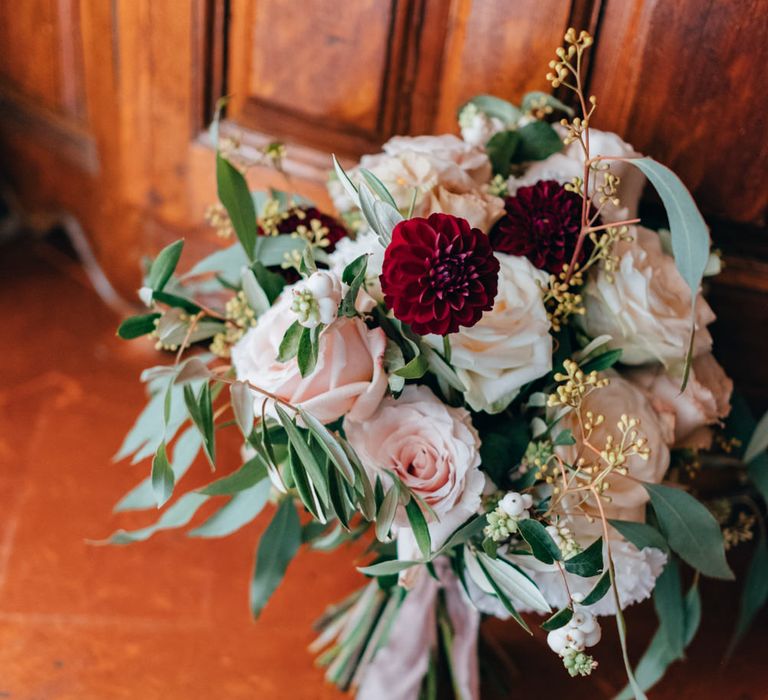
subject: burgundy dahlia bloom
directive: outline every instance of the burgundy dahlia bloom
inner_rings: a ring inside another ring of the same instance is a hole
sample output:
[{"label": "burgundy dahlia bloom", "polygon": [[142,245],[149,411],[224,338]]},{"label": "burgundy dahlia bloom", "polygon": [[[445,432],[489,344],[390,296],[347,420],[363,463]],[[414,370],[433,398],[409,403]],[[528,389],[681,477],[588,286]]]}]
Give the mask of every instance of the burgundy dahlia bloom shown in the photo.
[{"label": "burgundy dahlia bloom", "polygon": [[395,226],[391,242],[385,252],[381,282],[386,305],[392,309],[396,318],[410,325],[413,331],[421,335],[433,333],[443,336],[457,331],[460,326],[472,326],[479,321],[484,311],[491,310],[497,291],[499,264],[493,253],[488,237],[478,229],[472,228],[465,219],[436,212],[427,219],[418,217],[403,221]]},{"label": "burgundy dahlia bloom", "polygon": [[[531,186],[519,188],[515,196],[510,196],[505,199],[506,214],[498,221],[490,235],[491,243],[495,251],[526,257],[538,268],[556,274],[561,272],[564,264],[571,260],[581,227],[582,197],[578,194],[567,190],[555,180],[542,180]],[[591,242],[586,238],[578,262],[583,263],[591,248]]]}]

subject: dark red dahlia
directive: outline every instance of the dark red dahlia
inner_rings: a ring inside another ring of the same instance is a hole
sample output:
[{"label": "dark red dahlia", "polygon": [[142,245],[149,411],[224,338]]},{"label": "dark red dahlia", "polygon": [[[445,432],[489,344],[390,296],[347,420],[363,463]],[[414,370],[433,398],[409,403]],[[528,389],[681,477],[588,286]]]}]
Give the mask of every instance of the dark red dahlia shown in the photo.
[{"label": "dark red dahlia", "polygon": [[[497,222],[490,235],[491,243],[495,251],[526,257],[538,268],[554,273],[561,273],[563,265],[571,260],[581,227],[582,197],[578,194],[567,190],[555,180],[542,180],[531,186],[519,188],[515,196],[510,196],[505,199],[506,214]],[[591,249],[591,243],[588,238],[582,248],[578,262],[583,263]]]},{"label": "dark red dahlia", "polygon": [[484,311],[491,310],[497,291],[499,264],[493,253],[488,237],[478,229],[472,228],[466,220],[451,215],[436,213],[427,218],[413,218],[396,224],[384,257],[381,284],[387,306],[392,309],[396,318],[410,325],[413,331],[421,335],[431,334],[446,335],[457,331],[460,326],[472,326],[479,321]]}]

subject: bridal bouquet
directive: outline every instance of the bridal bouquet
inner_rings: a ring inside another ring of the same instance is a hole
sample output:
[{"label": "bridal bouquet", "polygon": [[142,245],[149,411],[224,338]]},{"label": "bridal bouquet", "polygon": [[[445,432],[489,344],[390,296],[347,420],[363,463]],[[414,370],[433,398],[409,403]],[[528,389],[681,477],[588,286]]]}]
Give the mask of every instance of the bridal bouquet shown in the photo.
[{"label": "bridal bouquet", "polygon": [[[537,625],[571,677],[599,672],[597,646],[607,617],[615,617],[629,683],[624,693],[639,699],[691,642],[700,621],[699,577],[733,578],[724,550],[763,531],[759,493],[766,493],[768,424],[757,429],[742,402],[731,408],[731,382],[712,354],[711,309],[702,295],[702,280],[719,270],[706,225],[681,181],[663,165],[636,152],[616,135],[591,128],[597,101],[582,90],[582,58],[593,39],[569,29],[547,76],[553,86],[572,90],[577,111],[546,93],[528,93],[519,107],[489,95],[474,98],[459,111],[460,135],[396,137],[346,171],[334,158],[330,187],[339,219],[285,192],[249,193],[243,173],[250,164],[215,132],[219,202],[208,214],[222,237],[238,239],[178,274],[182,240],[167,247],[150,263],[140,295],[149,312],[123,321],[121,337],[149,336],[174,359],[143,374],[151,398],[117,457],[152,458],[151,476],[118,503],[118,511],[166,505],[199,451],[224,475],[173,500],[153,526],[112,535],[112,543],[143,540],[160,530],[188,525],[201,504],[215,498],[220,508],[189,535],[226,537],[269,508],[273,518],[260,538],[250,590],[251,610],[258,617],[301,546],[327,551],[360,538],[367,547],[359,565],[361,588],[318,620],[315,649],[330,681],[369,699],[436,697],[439,668],[447,668],[456,697],[479,697],[477,638],[482,615],[510,618],[528,632]],[[653,595],[660,628],[638,666],[628,659],[623,609]],[[766,548],[761,537],[736,633],[740,636],[766,597]],[[668,227],[655,231],[640,225],[637,202],[648,179],[668,212]],[[727,465],[735,491],[714,499],[701,488],[703,471]],[[236,469],[217,461],[217,442],[240,440],[244,460]],[[282,148],[275,143],[262,154],[281,170]]]}]

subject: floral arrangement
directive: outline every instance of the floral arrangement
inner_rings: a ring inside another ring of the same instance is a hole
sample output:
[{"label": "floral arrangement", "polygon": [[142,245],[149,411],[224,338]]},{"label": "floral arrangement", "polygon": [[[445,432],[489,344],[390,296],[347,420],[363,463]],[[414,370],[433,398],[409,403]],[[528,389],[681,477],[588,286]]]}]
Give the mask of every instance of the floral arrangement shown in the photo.
[{"label": "floral arrangement", "polygon": [[[236,531],[269,506],[274,516],[260,539],[250,591],[252,613],[258,617],[301,545],[325,551],[362,538],[367,544],[363,587],[319,619],[315,650],[329,680],[366,698],[435,698],[439,663],[446,664],[456,697],[478,697],[477,637],[482,614],[512,619],[528,632],[538,624],[571,677],[597,673],[596,647],[607,615],[617,623],[628,680],[625,695],[641,698],[694,637],[700,618],[699,577],[733,578],[724,551],[762,531],[761,494],[766,494],[768,424],[757,428],[742,401],[731,406],[732,383],[712,355],[712,311],[701,293],[702,280],[720,270],[705,223],[679,179],[668,168],[636,152],[616,135],[591,128],[598,100],[582,91],[582,62],[592,37],[569,29],[547,76],[553,87],[570,90],[577,111],[544,92],[527,94],[519,107],[491,96],[478,96],[459,111],[460,135],[397,137],[347,171],[335,160],[329,187],[340,218],[321,212],[305,199],[281,192],[250,193],[243,174],[248,166],[234,144],[218,139],[217,174],[220,203],[209,210],[209,220],[230,244],[178,274],[182,240],[167,247],[149,265],[140,295],[150,312],[124,321],[118,332],[124,338],[148,336],[175,361],[144,371],[150,400],[117,456],[152,460],[151,475],[118,503],[117,510],[164,507],[200,450],[217,468],[217,440],[241,440],[243,463],[204,487],[176,497],[154,525],[132,532],[119,531],[108,541],[127,544],[189,523],[202,503],[217,498],[221,507],[189,535],[218,538]],[[638,665],[628,659],[623,609],[653,595],[660,628]],[[766,545],[760,537],[735,638],[739,638],[766,597]],[[668,229],[643,228],[637,203],[648,179],[668,211]],[[735,488],[725,496],[707,495],[701,474],[725,465]],[[280,171],[283,150],[275,143],[262,155]]]}]

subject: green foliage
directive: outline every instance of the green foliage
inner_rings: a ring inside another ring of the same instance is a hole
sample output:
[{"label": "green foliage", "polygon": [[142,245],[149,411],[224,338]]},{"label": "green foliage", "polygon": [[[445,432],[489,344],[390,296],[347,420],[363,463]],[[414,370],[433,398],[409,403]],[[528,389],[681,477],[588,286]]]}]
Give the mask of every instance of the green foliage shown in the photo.
[{"label": "green foliage", "polygon": [[564,567],[570,573],[586,578],[598,575],[602,573],[604,569],[603,554],[603,538],[599,538],[588,547],[588,548],[576,555],[564,561]]},{"label": "green foliage", "polygon": [[480,111],[491,117],[501,120],[506,126],[515,126],[519,120],[523,115],[519,108],[507,101],[492,95],[477,95],[459,108],[459,114],[468,104],[472,104]]},{"label": "green foliage", "polygon": [[305,377],[313,372],[317,362],[319,349],[319,335],[323,327],[319,325],[313,328],[309,328],[303,327],[299,340],[296,355],[300,376]]},{"label": "green foliage", "polygon": [[202,310],[200,306],[190,299],[174,294],[162,291],[155,291],[152,296],[154,301],[162,303],[170,307],[179,308],[189,314],[194,314],[198,313]]},{"label": "green foliage", "polygon": [[600,577],[595,585],[582,601],[582,605],[588,606],[596,603],[603,598],[610,589],[611,585],[610,576],[610,572],[606,570]]},{"label": "green foliage", "polygon": [[120,338],[127,340],[134,339],[153,332],[155,329],[155,321],[161,317],[160,312],[134,316],[124,319],[118,327],[117,334]]},{"label": "green foliage", "polygon": [[366,184],[361,184],[358,191],[361,212],[371,228],[378,236],[383,246],[387,246],[391,241],[392,229],[403,220],[403,215],[387,201],[376,199],[370,187]]},{"label": "green foliage", "polygon": [[254,485],[234,494],[230,501],[201,525],[188,534],[192,537],[214,538],[227,536],[235,532],[253,520],[262,510],[268,501],[271,487],[269,479],[263,479]]},{"label": "green foliage", "polygon": [[398,488],[393,485],[388,491],[384,497],[377,513],[375,525],[375,531],[377,539],[382,542],[387,541],[399,502]]},{"label": "green foliage", "polygon": [[133,531],[118,530],[106,541],[110,544],[127,544],[147,540],[156,533],[160,531],[182,527],[188,524],[201,505],[208,500],[208,496],[195,492],[190,492],[183,495],[165,510],[157,522],[150,526]]},{"label": "green foliage", "polygon": [[530,546],[534,557],[538,560],[547,564],[551,564],[562,559],[562,555],[558,546],[541,523],[532,519],[526,519],[518,521],[518,527],[521,535]]},{"label": "green foliage", "polygon": [[304,330],[306,330],[298,321],[294,321],[287,329],[283,337],[279,346],[277,358],[279,362],[286,362],[297,355],[300,341]]},{"label": "green foliage", "polygon": [[[274,303],[284,288],[286,284],[285,278],[281,275],[266,268],[266,264],[274,265],[279,264],[274,262],[262,263],[261,261],[265,256],[265,251],[259,251],[260,259],[252,262],[251,269],[259,285],[265,294],[270,305]],[[269,237],[265,240],[273,240],[281,238],[281,235],[276,237]],[[290,236],[285,236],[286,239],[293,240]]]},{"label": "green foliage", "polygon": [[234,472],[207,485],[199,490],[201,493],[212,496],[225,495],[235,495],[250,488],[263,481],[267,476],[268,468],[263,458],[257,453]]},{"label": "green foliage", "polygon": [[620,360],[622,353],[622,349],[616,349],[607,351],[595,357],[590,359],[580,366],[581,370],[586,374],[592,371],[603,371],[610,368]]},{"label": "green foliage", "polygon": [[750,627],[756,615],[765,605],[768,600],[768,549],[765,534],[761,533],[757,543],[745,578],[735,631],[729,645],[727,655],[729,658]]},{"label": "green foliage", "polygon": [[670,546],[682,559],[705,575],[710,577],[731,580],[734,576],[726,561],[720,527],[710,512],[698,501],[683,490],[655,484],[643,483],[650,496],[652,505],[662,531]]},{"label": "green foliage", "polygon": [[174,475],[167,457],[166,446],[164,442],[161,442],[157,449],[152,463],[151,480],[153,490],[158,507],[160,507],[168,501],[172,494],[175,481]]},{"label": "green foliage", "polygon": [[492,480],[497,486],[504,488],[508,483],[508,478],[511,470],[517,466],[524,455],[530,439],[530,429],[527,422],[519,419],[515,420],[504,414],[501,420],[488,418],[484,416],[478,418],[478,428],[481,438],[480,454],[481,458],[481,468]]},{"label": "green foliage", "polygon": [[429,559],[431,552],[431,541],[430,532],[425,518],[420,506],[414,498],[410,498],[405,506],[406,514],[418,546],[424,559]]},{"label": "green foliage", "polygon": [[179,261],[184,244],[184,240],[179,240],[163,248],[151,264],[147,278],[147,286],[155,292],[161,292],[173,274]]},{"label": "green foliage", "polygon": [[[672,631],[666,628],[671,624],[680,625],[680,616],[683,621],[682,637],[683,641],[683,650],[690,644],[698,629],[701,616],[701,606],[700,597],[696,586],[692,586],[682,601],[681,610],[682,616],[678,615],[671,618],[660,618],[658,628],[647,649],[640,660],[635,670],[635,677],[638,687],[644,691],[651,689],[663,676],[669,666],[681,656],[677,656],[675,651],[668,645],[668,638],[680,639],[680,630]],[[632,689],[628,686],[617,696],[617,700],[628,700],[634,696]],[[666,607],[673,603],[665,601],[660,605],[656,600],[656,593],[654,593],[654,600],[657,610],[661,607]],[[678,606],[681,601],[675,596]]]},{"label": "green foliage", "polygon": [[[202,445],[201,439],[197,430],[192,427],[184,431],[173,446],[172,457],[170,461],[175,483],[177,483],[188,470],[198,453]],[[114,507],[114,512],[149,509],[157,506],[151,476],[146,478],[124,496]]]},{"label": "green foliage", "polygon": [[486,145],[486,152],[491,162],[493,174],[500,175],[505,178],[509,176],[511,164],[521,139],[520,135],[517,131],[507,130],[498,133],[492,136],[488,141]]},{"label": "green foliage", "polygon": [[552,631],[560,628],[569,623],[573,616],[573,609],[569,606],[558,611],[539,626],[546,631]]},{"label": "green foliage", "polygon": [[360,168],[359,171],[366,183],[377,197],[395,209],[398,209],[397,204],[389,191],[382,181],[373,173],[369,170],[364,168]]},{"label": "green foliage", "polygon": [[685,615],[681,585],[679,567],[675,559],[670,559],[656,582],[653,595],[654,603],[658,618],[662,621],[660,628],[664,636],[667,648],[674,658],[682,658],[685,645]]},{"label": "green foliage", "polygon": [[368,258],[368,254],[363,254],[348,264],[345,268],[342,274],[342,281],[348,285],[348,289],[342,301],[340,311],[341,315],[348,317],[353,317],[357,315],[357,311],[355,305],[360,288],[364,284],[366,276]]},{"label": "green foliage", "polygon": [[202,435],[204,449],[211,466],[215,468],[215,429],[213,418],[212,398],[210,384],[206,381],[202,385],[197,396],[195,396],[193,387],[187,383],[183,388],[184,399],[188,414]]},{"label": "green foliage", "polygon": [[255,207],[244,176],[227,160],[218,152],[216,158],[216,166],[218,197],[229,215],[235,232],[242,247],[250,261],[255,260],[255,248],[257,236],[257,225]]},{"label": "green foliage", "polygon": [[357,567],[357,570],[366,575],[376,577],[393,575],[405,570],[414,566],[423,564],[417,561],[393,559],[380,562],[367,566],[361,567]]},{"label": "green foliage", "polygon": [[259,616],[271,596],[283,579],[288,566],[298,550],[301,543],[301,524],[292,499],[286,498],[281,501],[269,525],[262,536],[258,547],[255,565],[250,588],[250,606],[252,614],[255,618]]},{"label": "green foliage", "polygon": [[639,549],[646,547],[652,547],[667,552],[669,551],[669,546],[663,535],[654,527],[646,523],[609,519],[609,524],[615,528],[622,536]]},{"label": "green foliage", "polygon": [[520,128],[517,132],[520,138],[519,145],[514,154],[514,162],[519,163],[543,160],[563,149],[563,143],[558,134],[551,125],[543,121],[533,121]]}]

